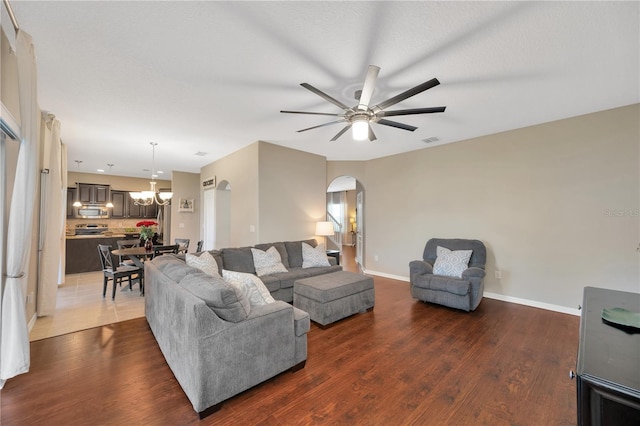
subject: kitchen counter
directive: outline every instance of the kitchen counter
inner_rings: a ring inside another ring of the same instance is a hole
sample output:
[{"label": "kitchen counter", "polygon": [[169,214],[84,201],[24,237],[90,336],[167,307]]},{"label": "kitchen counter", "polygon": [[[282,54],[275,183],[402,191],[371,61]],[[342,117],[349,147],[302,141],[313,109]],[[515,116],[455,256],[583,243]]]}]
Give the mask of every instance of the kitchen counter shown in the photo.
[{"label": "kitchen counter", "polygon": [[71,274],[97,271],[101,271],[102,267],[98,250],[98,245],[110,245],[113,249],[117,249],[117,240],[127,239],[124,234],[115,234],[110,236],[100,235],[75,235],[66,237],[66,259],[65,264],[66,270],[66,274]]},{"label": "kitchen counter", "polygon": [[94,239],[113,238],[124,239],[128,237],[124,234],[114,234],[110,235],[99,234],[95,235],[66,235],[66,239]]}]

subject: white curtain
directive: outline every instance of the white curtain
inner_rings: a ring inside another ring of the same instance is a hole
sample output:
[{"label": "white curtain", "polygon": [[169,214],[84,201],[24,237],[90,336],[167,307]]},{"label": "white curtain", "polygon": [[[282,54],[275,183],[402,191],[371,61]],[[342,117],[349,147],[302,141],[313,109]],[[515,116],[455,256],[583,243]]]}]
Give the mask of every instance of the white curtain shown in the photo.
[{"label": "white curtain", "polygon": [[63,283],[64,277],[60,270],[61,266],[61,258],[64,251],[65,235],[66,181],[62,176],[67,174],[62,165],[62,146],[59,135],[60,124],[54,115],[43,113],[42,137],[43,141],[43,170],[48,170],[48,173],[41,173],[41,189],[40,233],[39,244],[40,256],[37,298],[37,312],[38,316],[52,315],[55,311],[57,290],[59,284]]},{"label": "white curtain", "polygon": [[16,37],[16,50],[21,121],[21,142],[16,171],[16,176],[10,205],[7,236],[6,275],[3,279],[2,294],[2,306],[0,330],[0,389],[4,386],[6,380],[29,370],[30,362],[28,331],[25,310],[26,289],[28,280],[28,267],[31,249],[32,220],[35,208],[38,168],[38,144],[37,134],[39,119],[37,103],[35,49],[30,36],[20,29]]}]

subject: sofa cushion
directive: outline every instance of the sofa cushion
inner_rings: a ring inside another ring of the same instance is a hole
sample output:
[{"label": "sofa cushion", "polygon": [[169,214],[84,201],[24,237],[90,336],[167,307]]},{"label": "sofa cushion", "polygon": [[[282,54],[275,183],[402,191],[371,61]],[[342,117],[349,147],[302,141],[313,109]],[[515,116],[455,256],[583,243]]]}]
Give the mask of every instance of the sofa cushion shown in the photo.
[{"label": "sofa cushion", "polygon": [[294,286],[294,282],[298,279],[305,278],[311,276],[306,269],[298,268],[292,268],[286,272],[274,274],[269,276],[269,278],[273,277],[279,280],[279,288],[283,289],[286,288],[290,288]]},{"label": "sofa cushion", "polygon": [[255,248],[250,248],[253,256],[256,273],[259,277],[266,275],[282,272],[287,272],[286,268],[282,263],[280,254],[276,248],[273,246],[265,251]]},{"label": "sofa cushion", "polygon": [[266,275],[262,277],[260,277],[260,279],[267,288],[271,294],[277,291],[281,288],[281,281],[278,275],[282,275],[280,274],[273,274],[271,275]]},{"label": "sofa cushion", "polygon": [[218,270],[218,265],[215,259],[210,253],[205,251],[206,252],[201,253],[198,255],[187,253],[185,257],[187,265],[197,268],[203,272],[211,275],[221,277]]},{"label": "sofa cushion", "polygon": [[235,287],[247,298],[252,306],[257,305],[263,305],[275,302],[269,291],[261,280],[256,275],[234,271],[223,269],[223,277],[226,282]]},{"label": "sofa cushion", "polygon": [[221,319],[232,322],[239,322],[244,320],[249,316],[251,307],[249,301],[243,293],[238,288],[227,283],[221,278],[201,272],[188,275],[179,282],[179,285],[191,293],[203,300]]},{"label": "sofa cushion", "polygon": [[234,271],[255,274],[255,270],[252,253],[250,247],[244,247],[240,248],[226,248],[222,249],[222,254],[224,269]]},{"label": "sofa cushion", "polygon": [[414,282],[411,284],[417,287],[437,291],[441,291],[461,296],[469,294],[471,286],[470,281],[453,277],[426,274],[428,275],[419,275],[414,278]]},{"label": "sofa cushion", "polygon": [[158,269],[176,283],[182,280],[187,275],[201,272],[197,269],[186,265],[185,262],[173,256],[166,255],[154,258],[152,261]]},{"label": "sofa cushion", "polygon": [[439,246],[437,248],[437,255],[433,269],[433,274],[461,278],[462,276],[462,272],[468,268],[469,260],[472,254],[472,250],[457,250],[453,251],[443,247]]},{"label": "sofa cushion", "polygon": [[275,247],[278,251],[280,255],[282,264],[287,268],[289,268],[288,253],[284,242],[275,242],[277,243],[259,244],[255,245],[255,248],[266,251],[271,247]]},{"label": "sofa cushion", "polygon": [[331,266],[329,262],[323,244],[316,247],[313,247],[304,242],[301,244],[302,248],[303,263],[302,266],[304,268],[316,267]]},{"label": "sofa cushion", "polygon": [[[303,260],[302,251],[302,241],[297,241],[293,242],[284,242],[288,255],[288,268],[298,267],[302,267]],[[317,240],[313,239],[303,241],[313,247],[317,247]]]}]

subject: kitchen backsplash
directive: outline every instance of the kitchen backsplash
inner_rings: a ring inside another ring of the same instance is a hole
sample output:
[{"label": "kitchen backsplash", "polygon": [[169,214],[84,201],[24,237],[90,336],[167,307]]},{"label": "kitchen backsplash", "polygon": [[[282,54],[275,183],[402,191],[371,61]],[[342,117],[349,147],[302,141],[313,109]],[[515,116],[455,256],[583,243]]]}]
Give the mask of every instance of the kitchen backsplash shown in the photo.
[{"label": "kitchen backsplash", "polygon": [[135,219],[67,219],[66,226],[67,233],[72,232],[75,230],[77,224],[88,224],[86,223],[106,224],[111,232],[118,233],[123,233],[127,232],[131,229],[140,230],[136,227],[136,223],[150,219],[142,219],[139,218]]}]

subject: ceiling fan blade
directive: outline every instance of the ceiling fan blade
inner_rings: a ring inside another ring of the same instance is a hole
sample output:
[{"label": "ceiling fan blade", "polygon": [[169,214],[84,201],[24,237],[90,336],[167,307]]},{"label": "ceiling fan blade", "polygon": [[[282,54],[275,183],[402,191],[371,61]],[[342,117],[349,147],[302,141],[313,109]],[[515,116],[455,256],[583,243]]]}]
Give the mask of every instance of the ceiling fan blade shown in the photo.
[{"label": "ceiling fan blade", "polygon": [[382,119],[377,121],[378,124],[386,125],[388,126],[397,128],[410,131],[414,131],[418,128],[417,127],[397,122],[384,119]]},{"label": "ceiling fan blade", "polygon": [[350,124],[346,125],[341,131],[332,138],[331,141],[335,141],[340,137],[353,126]]},{"label": "ceiling fan blade", "polygon": [[279,111],[282,113],[302,114],[316,115],[333,116],[341,116],[341,114],[333,113],[313,112],[294,111],[284,110]]},{"label": "ceiling fan blade", "polygon": [[368,126],[368,138],[370,141],[374,141],[378,139],[377,138],[372,128],[371,123],[369,123]]},{"label": "ceiling fan blade", "polygon": [[406,99],[422,92],[440,84],[436,77],[430,80],[412,88],[405,91],[377,105],[372,108],[375,112],[385,109],[402,101]]},{"label": "ceiling fan blade", "polygon": [[302,132],[318,128],[322,127],[339,123],[346,121],[344,120],[336,120],[338,121],[334,121],[322,124],[307,128],[296,131],[298,132]]},{"label": "ceiling fan blade", "polygon": [[368,70],[358,104],[357,109],[365,111],[367,110],[373,93],[374,92],[376,80],[380,69],[379,67],[370,64]]},{"label": "ceiling fan blade", "polygon": [[349,110],[350,108],[341,102],[332,97],[307,83],[301,83],[301,86],[307,89],[328,101],[339,107],[344,110]]},{"label": "ceiling fan blade", "polygon": [[405,115],[421,114],[430,113],[440,113],[445,111],[446,107],[438,107],[420,108],[399,110],[385,111],[381,111],[376,115],[380,117],[398,116]]}]

